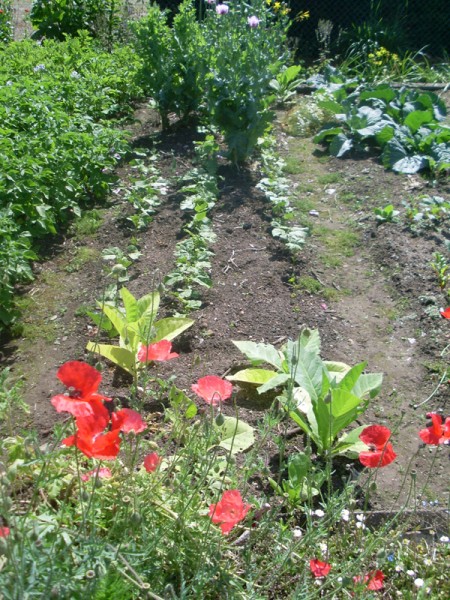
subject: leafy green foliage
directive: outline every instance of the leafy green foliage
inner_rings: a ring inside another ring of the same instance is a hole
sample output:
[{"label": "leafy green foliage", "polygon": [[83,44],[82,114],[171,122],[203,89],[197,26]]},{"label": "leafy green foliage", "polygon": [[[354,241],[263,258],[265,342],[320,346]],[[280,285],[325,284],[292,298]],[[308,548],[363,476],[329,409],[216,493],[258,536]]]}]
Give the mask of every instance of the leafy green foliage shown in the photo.
[{"label": "leafy green foliage", "polygon": [[122,4],[122,0],[34,0],[30,15],[32,24],[37,30],[37,36],[57,39],[63,41],[66,35],[75,36],[81,31],[87,31],[94,36],[102,34],[105,27],[109,29],[110,36],[112,32],[112,27],[117,26],[118,16]]},{"label": "leafy green foliage", "polygon": [[169,123],[168,116],[171,111],[184,118],[199,107],[203,89],[201,79],[205,70],[204,63],[204,51],[205,43],[199,23],[197,22],[195,9],[191,0],[185,0],[180,6],[170,28],[167,12],[162,10],[156,3],[150,5],[147,15],[132,26],[135,47],[142,60],[142,66],[139,77],[145,90],[152,97],[161,116],[163,128],[167,127]]},{"label": "leafy green foliage", "polygon": [[374,211],[376,218],[377,224],[379,224],[387,222],[391,223],[395,221],[400,213],[398,210],[395,210],[393,205],[389,204],[383,208],[375,208]]},{"label": "leafy green foliage", "polygon": [[13,13],[12,0],[0,0],[0,43],[4,44],[8,43],[12,40],[13,36]]},{"label": "leafy green foliage", "polygon": [[293,98],[296,95],[298,87],[302,80],[298,76],[301,70],[301,66],[297,65],[293,65],[283,69],[278,73],[276,77],[269,82],[269,86],[275,93],[277,102],[282,104],[287,102]]},{"label": "leafy green foliage", "polygon": [[141,344],[147,345],[164,339],[171,340],[194,324],[192,320],[179,317],[172,317],[156,320],[160,302],[160,296],[157,291],[136,299],[127,288],[123,287],[120,291],[123,307],[118,308],[111,304],[98,302],[98,306],[104,314],[102,318],[95,317],[96,324],[103,326],[103,319],[107,319],[105,328],[111,337],[119,336],[119,346],[91,342],[87,343],[87,350],[97,353],[111,361],[135,377],[140,364],[137,358],[138,349]]},{"label": "leafy green foliage", "polygon": [[[279,350],[269,344],[237,341],[233,342],[252,362],[254,368],[240,371],[226,378],[237,383],[256,383],[258,393],[264,393],[275,388],[282,387],[286,390],[279,399],[290,416],[316,445],[318,454],[351,454],[366,447],[357,439],[363,427],[348,433],[342,433],[350,425],[366,410],[369,400],[377,395],[381,386],[382,374],[364,374],[365,363],[350,367],[342,363],[323,361],[320,357],[320,339],[317,331],[305,330],[295,342],[290,340]],[[259,368],[262,363],[270,363],[276,370]]]},{"label": "leafy green foliage", "polygon": [[384,83],[374,88],[362,89],[348,95],[341,87],[332,93],[332,99],[319,101],[319,105],[326,110],[335,113],[335,121],[322,129],[314,138],[315,142],[329,144],[330,153],[337,157],[342,157],[353,149],[363,150],[369,144],[381,150],[381,160],[387,169],[409,174],[424,170],[439,174],[450,168],[450,127],[439,123],[447,116],[444,102],[433,93],[402,89],[396,90]]},{"label": "leafy green foliage", "polygon": [[137,65],[124,48],[109,54],[95,49],[87,35],[66,42],[47,41],[40,45],[29,40],[10,44],[1,51],[0,82],[0,118],[2,125],[0,141],[0,161],[9,168],[0,176],[0,219],[2,235],[0,242],[0,296],[1,300],[0,327],[11,323],[14,317],[12,299],[15,284],[33,279],[29,262],[37,258],[33,248],[33,241],[54,233],[76,216],[80,216],[82,208],[105,198],[116,179],[113,169],[129,148],[124,132],[111,126],[113,122],[104,120],[124,115],[130,111],[132,99],[141,93],[131,81]]}]

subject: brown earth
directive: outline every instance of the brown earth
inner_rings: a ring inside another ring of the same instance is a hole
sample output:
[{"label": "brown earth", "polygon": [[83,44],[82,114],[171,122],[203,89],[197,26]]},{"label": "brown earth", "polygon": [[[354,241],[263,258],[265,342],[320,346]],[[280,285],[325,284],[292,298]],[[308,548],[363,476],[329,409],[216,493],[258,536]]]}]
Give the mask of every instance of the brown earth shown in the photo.
[{"label": "brown earth", "polygon": [[[439,410],[448,415],[448,384],[444,373],[448,362],[443,350],[450,342],[450,323],[440,318],[438,309],[446,302],[429,264],[435,251],[448,255],[443,242],[448,238],[448,217],[435,229],[419,235],[412,233],[403,222],[376,225],[372,209],[392,203],[404,212],[401,201],[428,194],[450,198],[449,182],[440,182],[434,190],[422,177],[387,173],[374,157],[341,160],[328,158],[308,139],[288,135],[284,113],[279,115],[279,152],[286,157],[293,198],[300,222],[310,226],[312,235],[298,256],[291,256],[270,234],[270,207],[256,186],[260,176],[257,162],[239,170],[224,165],[220,169],[220,195],[211,218],[217,239],[213,247],[212,288],[202,293],[202,308],[191,315],[196,324],[173,345],[181,357],[157,368],[158,375],[176,375],[176,384],[187,391],[198,377],[208,374],[223,375],[245,362],[230,340],[251,340],[282,344],[287,337],[295,338],[304,327],[320,329],[323,357],[353,364],[366,360],[368,372],[384,372],[384,385],[362,422],[388,425],[394,432],[393,442],[399,458],[378,473],[378,491],[374,504],[384,509],[397,508],[399,493],[403,499],[411,484],[410,469],[418,471],[414,496],[420,504],[444,506],[448,503],[448,447],[428,448],[421,445],[417,432],[426,426],[425,412]],[[130,267],[129,289],[138,297],[150,291],[154,282],[172,270],[174,245],[183,236],[175,179],[187,171],[193,156],[193,135],[183,129],[159,136],[156,116],[143,107],[136,115],[140,122],[132,131],[137,146],[159,147],[159,169],[173,184],[147,231],[139,234],[123,226],[123,216],[131,211],[119,193],[112,196],[110,205],[101,211],[104,221],[96,234],[82,239],[66,235],[51,247],[49,258],[36,266],[36,281],[24,293],[24,337],[6,342],[0,349],[3,363],[25,378],[25,396],[32,409],[30,424],[44,437],[49,434],[58,418],[48,400],[61,388],[54,374],[64,361],[86,358],[85,344],[93,335],[92,323],[79,307],[92,306],[108,282],[100,254],[105,247],[117,246],[123,249],[136,240],[143,256]],[[125,379],[115,376],[112,366],[104,364],[102,391],[122,399],[128,392]],[[240,392],[240,418],[253,424],[260,422],[267,407]],[[90,248],[90,259],[77,269],[80,247]],[[277,448],[268,445],[264,456],[268,464]],[[121,169],[122,186],[127,186],[128,167]],[[302,445],[301,435],[290,441],[293,445]],[[174,311],[167,300],[166,315]]]}]

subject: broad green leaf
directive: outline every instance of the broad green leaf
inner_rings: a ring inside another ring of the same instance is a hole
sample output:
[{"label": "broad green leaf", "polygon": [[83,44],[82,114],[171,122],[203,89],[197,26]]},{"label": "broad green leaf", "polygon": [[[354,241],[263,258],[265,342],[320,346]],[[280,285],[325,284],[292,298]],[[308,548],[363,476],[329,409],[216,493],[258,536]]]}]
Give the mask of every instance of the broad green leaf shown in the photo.
[{"label": "broad green leaf", "polygon": [[137,300],[139,311],[140,316],[142,316],[146,313],[156,315],[158,311],[159,307],[160,299],[160,294],[157,292],[152,292],[154,293],[147,294]]},{"label": "broad green leaf", "polygon": [[309,456],[303,452],[300,452],[296,454],[291,456],[288,463],[288,474],[290,482],[295,488],[301,488],[303,484],[303,481],[308,474],[311,467],[311,460]]},{"label": "broad green leaf", "polygon": [[296,383],[307,391],[313,401],[317,398],[322,386],[323,370],[322,361],[315,353],[309,352],[302,353],[302,358],[298,363],[294,373],[292,374]]},{"label": "broad green leaf", "polygon": [[404,125],[408,126],[412,133],[416,133],[421,126],[426,123],[433,121],[433,116],[431,111],[421,111],[417,110],[408,114],[404,121]]},{"label": "broad green leaf", "polygon": [[225,420],[223,425],[219,427],[221,434],[221,442],[218,444],[233,455],[239,452],[242,452],[250,448],[254,442],[254,429],[248,424],[233,417],[224,417]]},{"label": "broad green leaf", "polygon": [[125,309],[127,323],[132,323],[137,321],[140,315],[138,305],[136,299],[126,287],[122,287],[119,293],[120,293]]},{"label": "broad green leaf", "polygon": [[261,369],[256,368],[252,369],[246,369],[239,371],[233,375],[227,376],[226,379],[233,381],[245,383],[249,383],[257,385],[261,385],[265,383],[276,376],[276,372],[265,369]]},{"label": "broad green leaf", "polygon": [[344,109],[342,105],[341,104],[330,99],[328,100],[321,100],[317,102],[317,105],[324,110],[336,114],[342,114]]},{"label": "broad green leaf", "polygon": [[[331,446],[334,436],[332,431],[333,419],[330,413],[329,403],[326,403],[320,396],[312,402],[312,409],[317,425],[317,440],[315,440],[318,445],[319,452],[326,450]],[[312,422],[311,416],[307,416],[310,423]]]},{"label": "broad green leaf", "polygon": [[150,342],[154,343],[163,339],[172,340],[193,325],[194,321],[191,319],[179,317],[169,317],[160,320],[154,323],[155,335]]},{"label": "broad green leaf", "polygon": [[351,367],[344,363],[336,361],[323,361],[323,365],[325,366],[329,376],[329,379],[334,381],[338,383],[342,380],[345,375],[349,371]]},{"label": "broad green leaf", "polygon": [[344,390],[351,391],[354,387],[359,378],[367,365],[367,363],[363,362],[352,367],[346,374],[338,386],[340,390]]},{"label": "broad green leaf", "polygon": [[367,427],[365,424],[354,429],[350,432],[345,434],[339,438],[335,445],[333,449],[333,454],[348,454],[359,453],[366,450],[367,446],[359,438],[359,437],[363,430]]},{"label": "broad green leaf", "polygon": [[337,157],[341,157],[350,150],[353,146],[353,140],[349,138],[344,134],[340,133],[334,137],[330,144],[329,148],[330,154]]},{"label": "broad green leaf", "polygon": [[429,165],[429,161],[428,157],[421,155],[415,155],[408,157],[406,157],[396,162],[392,166],[392,170],[402,173],[407,174],[413,174],[423,169],[426,169]]},{"label": "broad green leaf", "polygon": [[308,423],[304,417],[296,411],[290,411],[289,414],[290,418],[299,426],[302,428],[305,433],[311,437],[314,437],[314,434]]},{"label": "broad green leaf", "polygon": [[288,374],[282,373],[277,374],[261,386],[257,388],[258,394],[263,394],[270,390],[283,385],[292,377]]},{"label": "broad green leaf", "polygon": [[393,165],[400,160],[404,159],[407,155],[407,151],[398,139],[394,137],[385,144],[381,157],[384,167],[388,169],[392,169]]},{"label": "broad green leaf", "polygon": [[338,389],[332,389],[331,393],[332,397],[331,404],[331,412],[334,418],[337,418],[344,415],[358,407],[362,402],[361,398],[344,389]]},{"label": "broad green leaf", "polygon": [[122,332],[126,324],[126,321],[123,314],[116,308],[109,305],[105,303],[97,302],[97,304],[111,322],[120,335],[122,335]]},{"label": "broad green leaf", "polygon": [[280,370],[282,369],[282,360],[283,360],[278,351],[273,345],[248,341],[232,341],[233,344],[250,360],[256,364],[263,362],[270,364]]},{"label": "broad green leaf", "polygon": [[383,373],[370,373],[368,374],[362,374],[356,382],[351,391],[355,395],[362,399],[368,395],[371,399],[377,396],[380,391],[382,383],[383,377]]},{"label": "broad green leaf", "polygon": [[117,346],[103,344],[99,344],[94,342],[88,342],[87,346],[87,350],[97,353],[111,361],[125,370],[132,375],[134,375],[136,366],[135,358],[135,354],[125,348],[121,348]]},{"label": "broad green leaf", "polygon": [[342,127],[339,127],[332,125],[322,129],[314,138],[314,143],[320,143],[325,141],[329,141],[340,134],[342,134]]},{"label": "broad green leaf", "polygon": [[362,91],[359,95],[360,101],[368,100],[372,98],[382,99],[387,103],[391,102],[396,96],[396,91],[387,84],[383,84],[376,87],[375,89]]},{"label": "broad green leaf", "polygon": [[390,140],[393,138],[395,132],[395,128],[393,126],[389,125],[384,125],[381,130],[377,131],[375,135],[375,139],[378,144],[382,147]]}]

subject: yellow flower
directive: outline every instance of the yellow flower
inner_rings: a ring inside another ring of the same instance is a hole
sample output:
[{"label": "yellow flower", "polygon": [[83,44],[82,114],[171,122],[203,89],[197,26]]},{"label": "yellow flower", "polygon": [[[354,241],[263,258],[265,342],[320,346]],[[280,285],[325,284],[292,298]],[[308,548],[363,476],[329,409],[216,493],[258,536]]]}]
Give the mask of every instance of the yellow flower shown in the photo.
[{"label": "yellow flower", "polygon": [[275,2],[274,5],[274,10],[277,11],[281,8],[281,2]]}]

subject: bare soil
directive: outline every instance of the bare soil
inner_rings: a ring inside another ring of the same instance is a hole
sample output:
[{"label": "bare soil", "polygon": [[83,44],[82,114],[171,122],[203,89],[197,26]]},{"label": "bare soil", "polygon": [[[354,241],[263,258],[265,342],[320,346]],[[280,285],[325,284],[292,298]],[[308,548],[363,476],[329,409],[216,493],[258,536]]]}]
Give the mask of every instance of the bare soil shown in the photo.
[{"label": "bare soil", "polygon": [[[366,360],[368,372],[384,372],[384,386],[362,422],[388,425],[393,431],[398,460],[378,473],[375,507],[385,510],[395,509],[411,487],[411,468],[418,473],[413,495],[423,507],[448,505],[448,447],[430,448],[422,446],[417,432],[426,425],[425,413],[438,410],[448,415],[448,381],[442,378],[448,363],[442,352],[450,342],[450,324],[438,315],[446,300],[429,265],[434,251],[449,255],[443,243],[449,236],[447,219],[435,229],[418,235],[409,230],[404,221],[377,226],[372,209],[391,203],[402,210],[401,201],[428,194],[450,198],[448,181],[440,181],[435,189],[419,176],[404,176],[386,172],[374,156],[342,160],[326,157],[310,140],[289,135],[284,112],[279,114],[279,151],[287,160],[291,188],[300,223],[310,225],[311,235],[301,253],[293,257],[270,234],[270,207],[256,186],[260,176],[257,162],[239,170],[225,165],[220,168],[220,195],[211,218],[217,239],[213,247],[212,288],[202,292],[202,308],[191,315],[196,324],[173,344],[180,357],[156,369],[161,376],[176,375],[176,385],[188,391],[197,378],[207,374],[222,375],[240,367],[245,361],[230,340],[252,340],[281,344],[288,338],[295,338],[304,327],[320,329],[323,357],[353,364]],[[26,377],[25,396],[32,409],[29,427],[35,427],[43,438],[49,434],[58,418],[48,400],[62,388],[55,376],[58,367],[67,360],[86,359],[85,345],[93,334],[92,323],[79,307],[93,306],[107,282],[100,253],[106,247],[117,246],[124,249],[136,236],[142,256],[130,269],[131,278],[127,286],[137,297],[149,292],[156,279],[164,277],[173,267],[175,243],[183,236],[176,179],[192,165],[194,133],[182,128],[160,135],[157,117],[144,107],[135,114],[139,121],[132,132],[137,146],[158,147],[160,154],[159,169],[173,184],[147,231],[139,234],[123,226],[123,217],[130,209],[119,194],[112,196],[110,205],[102,210],[103,222],[97,234],[81,239],[64,234],[50,249],[48,258],[35,266],[37,280],[23,293],[25,337],[6,341],[0,347],[2,366],[11,365],[15,374]],[[258,398],[239,392],[240,418],[255,425],[260,422],[268,405]],[[128,392],[127,384],[105,360],[102,390],[110,395],[123,398]],[[92,258],[77,270],[70,268],[81,247],[90,249]],[[277,448],[267,446],[265,459],[269,465]],[[300,434],[289,442],[296,448],[303,444]],[[173,307],[168,298],[162,311],[172,315]],[[125,186],[129,175],[126,165],[120,173]],[[317,282],[313,289],[304,283]]]}]

